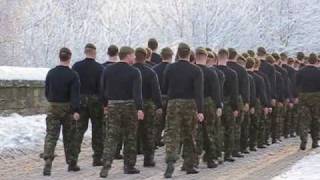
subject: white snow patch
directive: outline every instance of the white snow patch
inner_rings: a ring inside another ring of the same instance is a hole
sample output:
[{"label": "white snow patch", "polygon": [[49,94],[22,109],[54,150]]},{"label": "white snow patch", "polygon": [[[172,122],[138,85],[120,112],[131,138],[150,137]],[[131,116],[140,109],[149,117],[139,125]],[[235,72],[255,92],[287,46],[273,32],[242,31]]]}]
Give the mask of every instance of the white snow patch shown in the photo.
[{"label": "white snow patch", "polygon": [[49,70],[49,68],[32,68],[24,67],[6,66],[0,66],[0,80],[39,80],[44,81]]},{"label": "white snow patch", "polygon": [[272,179],[273,180],[319,180],[320,178],[320,170],[319,172],[320,166],[320,153],[318,152],[313,152],[312,154],[305,157],[292,166],[290,170]]}]

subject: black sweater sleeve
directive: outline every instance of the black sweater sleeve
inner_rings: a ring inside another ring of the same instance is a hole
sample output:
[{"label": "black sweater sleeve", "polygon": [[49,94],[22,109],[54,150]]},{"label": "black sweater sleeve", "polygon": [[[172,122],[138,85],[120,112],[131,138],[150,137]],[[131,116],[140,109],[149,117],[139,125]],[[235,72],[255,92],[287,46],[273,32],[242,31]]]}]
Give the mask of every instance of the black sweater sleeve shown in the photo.
[{"label": "black sweater sleeve", "polygon": [[80,80],[77,74],[76,74],[74,78],[71,83],[70,97],[71,101],[71,107],[73,112],[79,112],[80,108]]},{"label": "black sweater sleeve", "polygon": [[216,107],[218,108],[222,108],[222,103],[221,90],[218,74],[214,71],[211,72],[212,75],[210,79],[210,84],[212,88],[211,95],[212,99],[216,102]]},{"label": "black sweater sleeve", "polygon": [[203,72],[199,69],[201,68],[197,68],[196,75],[196,76],[193,83],[194,83],[194,87],[195,93],[194,91],[195,97],[195,99],[197,107],[198,113],[203,113],[204,99],[204,79]]},{"label": "black sweater sleeve", "polygon": [[244,71],[240,74],[242,74],[240,78],[238,79],[240,79],[239,84],[239,92],[243,99],[244,103],[249,103],[250,99],[250,90],[249,79],[248,75],[246,71]]},{"label": "black sweater sleeve", "polygon": [[102,76],[101,74],[100,87],[100,98],[101,104],[102,102],[104,106],[107,107],[108,105],[107,93],[106,82],[106,78],[105,80],[106,74],[105,76],[106,72],[107,71],[103,71]]},{"label": "black sweater sleeve", "polygon": [[154,75],[152,77],[152,98],[155,103],[157,109],[163,108],[162,107],[161,92],[159,84],[158,78],[155,72]]},{"label": "black sweater sleeve", "polygon": [[143,109],[143,105],[142,90],[142,78],[141,74],[139,70],[138,69],[136,74],[135,72],[135,75],[133,83],[133,98],[135,102],[136,106],[137,111],[138,110],[142,110]]},{"label": "black sweater sleeve", "polygon": [[231,106],[234,111],[237,110],[239,110],[238,105],[239,89],[238,90],[239,85],[238,78],[236,73],[232,73],[231,86],[232,87],[231,90]]}]

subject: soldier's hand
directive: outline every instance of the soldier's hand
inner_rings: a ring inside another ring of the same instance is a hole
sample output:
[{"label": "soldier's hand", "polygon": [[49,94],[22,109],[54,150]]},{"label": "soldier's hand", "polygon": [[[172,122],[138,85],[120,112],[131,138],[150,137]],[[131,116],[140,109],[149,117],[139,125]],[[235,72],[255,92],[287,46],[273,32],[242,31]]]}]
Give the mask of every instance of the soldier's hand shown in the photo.
[{"label": "soldier's hand", "polygon": [[162,108],[160,108],[156,110],[156,114],[159,116],[163,115],[162,114]]},{"label": "soldier's hand", "polygon": [[272,114],[273,109],[272,108],[268,108],[270,114],[271,112]]},{"label": "soldier's hand", "polygon": [[294,105],[293,103],[289,103],[289,108],[292,109]]},{"label": "soldier's hand", "polygon": [[218,108],[216,112],[216,115],[219,117],[223,116],[222,115],[222,109],[220,108]]},{"label": "soldier's hand", "polygon": [[250,111],[251,114],[254,114],[255,112],[255,108],[251,108]]},{"label": "soldier's hand", "polygon": [[138,120],[143,120],[144,118],[144,112],[142,110],[138,110],[137,114]]},{"label": "soldier's hand", "polygon": [[[268,108],[264,108],[263,111],[264,111],[264,115],[267,115],[270,111],[270,109]],[[272,109],[271,110],[272,112]]]},{"label": "soldier's hand", "polygon": [[104,114],[107,114],[108,112],[108,107],[104,107]]},{"label": "soldier's hand", "polygon": [[250,104],[246,103],[243,108],[244,113],[245,112],[248,112],[249,110],[249,105]]},{"label": "soldier's hand", "polygon": [[76,112],[73,114],[73,119],[77,121],[80,119],[80,114]]},{"label": "soldier's hand", "polygon": [[283,103],[279,102],[278,105],[278,107],[283,107]]},{"label": "soldier's hand", "polygon": [[197,116],[197,118],[199,122],[203,122],[204,118],[204,117],[203,113],[198,113]]},{"label": "soldier's hand", "polygon": [[294,100],[294,104],[298,104],[299,102],[299,98],[295,98]]},{"label": "soldier's hand", "polygon": [[272,99],[271,102],[272,107],[275,107],[276,105],[276,100],[274,99]]},{"label": "soldier's hand", "polygon": [[239,116],[239,110],[238,112],[237,110],[233,112],[233,115],[235,118]]}]

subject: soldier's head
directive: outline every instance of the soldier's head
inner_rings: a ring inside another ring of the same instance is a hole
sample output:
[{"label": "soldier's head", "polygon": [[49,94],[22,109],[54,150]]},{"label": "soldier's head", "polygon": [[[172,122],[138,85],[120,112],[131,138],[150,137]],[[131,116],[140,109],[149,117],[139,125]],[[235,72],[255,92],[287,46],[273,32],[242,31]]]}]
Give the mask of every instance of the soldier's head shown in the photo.
[{"label": "soldier's head", "polygon": [[246,63],[246,67],[245,65],[246,69],[251,70],[253,70],[255,67],[255,59],[251,57],[248,57]]},{"label": "soldier's head", "polygon": [[228,48],[229,55],[228,59],[231,60],[236,60],[237,56],[237,51],[233,48]]},{"label": "soldier's head", "polygon": [[276,62],[273,56],[271,55],[267,55],[265,59],[268,63],[273,64]]},{"label": "soldier's head", "polygon": [[189,59],[190,63],[195,64],[196,63],[196,59],[195,54],[193,50],[191,50],[190,58]]},{"label": "soldier's head", "polygon": [[71,50],[65,47],[61,48],[59,52],[59,56],[60,62],[66,63],[70,63],[72,54]]},{"label": "soldier's head", "polygon": [[267,54],[267,52],[265,48],[263,47],[258,47],[257,52],[257,56],[262,58],[266,56]]},{"label": "soldier's head", "polygon": [[286,62],[287,62],[288,58],[288,56],[285,52],[281,52],[283,53],[280,53],[280,57],[281,61]]},{"label": "soldier's head", "polygon": [[207,61],[208,53],[205,48],[199,47],[198,47],[195,52],[195,55],[196,63],[199,64],[205,65]]},{"label": "soldier's head", "polygon": [[150,63],[151,59],[152,51],[150,48],[145,48],[147,54],[146,55],[146,61],[149,61]]},{"label": "soldier's head", "polygon": [[241,54],[243,55],[242,56],[245,58],[247,58],[251,56],[247,53],[245,52]]},{"label": "soldier's head", "polygon": [[137,47],[139,48],[136,48],[135,53],[135,63],[145,63],[146,58],[147,54],[146,49],[141,47]]},{"label": "soldier's head", "polygon": [[148,49],[149,47],[152,51],[156,51],[158,47],[158,43],[156,39],[154,38],[152,38],[148,40]]},{"label": "soldier's head", "polygon": [[130,64],[132,64],[135,58],[134,49],[128,46],[124,46],[120,48],[119,55],[120,61],[126,62]]},{"label": "soldier's head", "polygon": [[86,44],[86,45],[84,49],[84,52],[87,58],[91,58],[95,59],[96,57],[96,46],[94,44],[90,43]]},{"label": "soldier's head", "polygon": [[213,51],[212,50],[212,49],[208,47],[205,48],[205,49],[208,53]]},{"label": "soldier's head", "polygon": [[245,67],[247,62],[247,59],[246,58],[242,56],[238,56],[237,59],[237,63],[243,67]]},{"label": "soldier's head", "polygon": [[308,63],[312,65],[316,65],[318,62],[318,58],[316,54],[315,53],[311,53],[309,56],[308,61]]},{"label": "soldier's head", "polygon": [[118,56],[119,50],[117,46],[115,45],[110,45],[108,48],[107,53],[109,57],[114,57]]},{"label": "soldier's head", "polygon": [[255,63],[254,64],[254,70],[259,70],[261,63],[261,61],[257,58],[255,57],[253,58]]},{"label": "soldier's head", "polygon": [[172,62],[173,54],[173,52],[171,48],[167,47],[166,47],[162,49],[160,54],[163,62]]},{"label": "soldier's head", "polygon": [[278,53],[275,52],[270,55],[274,58],[274,59],[277,64],[280,63],[280,57]]},{"label": "soldier's head", "polygon": [[295,61],[294,60],[292,57],[289,57],[287,61],[288,65],[293,66]]},{"label": "soldier's head", "polygon": [[218,51],[218,56],[217,54],[218,58],[218,65],[221,61],[222,62],[228,61],[227,60],[229,56],[229,54],[228,50],[227,50],[223,48]]},{"label": "soldier's head", "polygon": [[185,43],[180,43],[178,47],[177,54],[178,58],[184,60],[190,60],[191,50],[189,46],[190,45],[188,45]]},{"label": "soldier's head", "polygon": [[297,59],[298,60],[302,62],[304,60],[305,56],[303,52],[298,52],[296,57]]},{"label": "soldier's head", "polygon": [[210,67],[218,64],[217,54],[216,53],[212,51],[213,52],[208,52],[207,65],[208,66]]},{"label": "soldier's head", "polygon": [[247,53],[248,53],[250,57],[255,57],[255,52],[252,50],[248,50]]}]

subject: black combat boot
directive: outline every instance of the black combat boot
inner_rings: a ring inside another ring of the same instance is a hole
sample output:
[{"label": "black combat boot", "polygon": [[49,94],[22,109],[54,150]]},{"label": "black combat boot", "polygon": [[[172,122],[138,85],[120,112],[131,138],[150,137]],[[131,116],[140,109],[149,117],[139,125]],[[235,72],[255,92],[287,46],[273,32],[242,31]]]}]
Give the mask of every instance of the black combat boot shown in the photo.
[{"label": "black combat boot", "polygon": [[210,168],[217,168],[218,166],[218,164],[213,160],[208,160],[207,163],[207,167]]},{"label": "black combat boot", "polygon": [[101,158],[94,158],[93,161],[93,166],[103,166],[103,162]]},{"label": "black combat boot", "polygon": [[167,162],[167,166],[164,176],[166,178],[172,178],[172,175],[174,171],[174,163],[173,162],[169,162],[168,164]]},{"label": "black combat boot", "polygon": [[243,155],[238,152],[234,152],[232,155],[233,157],[242,158],[245,156]]},{"label": "black combat boot", "polygon": [[318,142],[313,142],[312,144],[312,148],[315,149],[319,147],[319,146]]},{"label": "black combat boot", "polygon": [[138,174],[141,172],[133,166],[125,166],[124,169],[124,174]]},{"label": "black combat boot", "polygon": [[46,159],[45,161],[45,165],[43,171],[43,176],[50,176],[51,175],[52,161],[51,159]]},{"label": "black combat boot", "polygon": [[267,147],[263,145],[258,145],[259,150],[260,149],[263,149]]},{"label": "black combat boot", "polygon": [[258,150],[254,147],[250,147],[250,151],[252,151],[256,152]]},{"label": "black combat boot", "polygon": [[186,170],[186,174],[197,174],[200,172],[193,167],[190,168],[187,168]]},{"label": "black combat boot", "polygon": [[117,153],[114,157],[114,159],[119,160],[123,159],[123,155],[122,155],[119,153]]},{"label": "black combat boot", "polygon": [[234,159],[233,158],[229,156],[230,157],[225,157],[224,161],[230,162],[234,162],[236,160]]},{"label": "black combat boot", "polygon": [[103,167],[100,172],[100,177],[102,178],[106,178],[108,175],[108,173],[110,169],[111,168],[107,166],[103,166]]},{"label": "black combat boot", "polygon": [[155,166],[154,155],[145,155],[144,158],[144,167],[154,167]]},{"label": "black combat boot", "polygon": [[301,142],[300,146],[300,150],[305,150],[306,148],[306,142]]},{"label": "black combat boot", "polygon": [[75,172],[80,171],[80,167],[78,166],[76,161],[70,161],[68,168],[69,173],[70,171],[74,171]]}]

